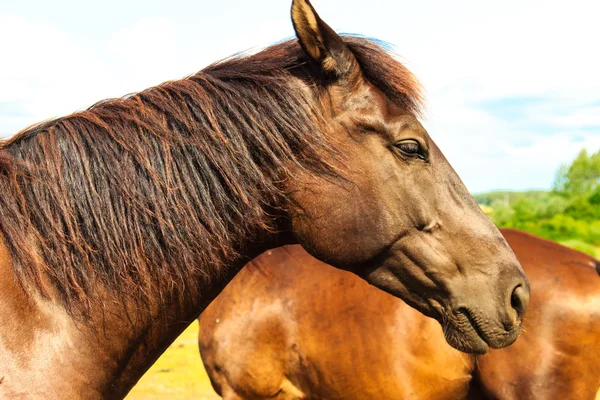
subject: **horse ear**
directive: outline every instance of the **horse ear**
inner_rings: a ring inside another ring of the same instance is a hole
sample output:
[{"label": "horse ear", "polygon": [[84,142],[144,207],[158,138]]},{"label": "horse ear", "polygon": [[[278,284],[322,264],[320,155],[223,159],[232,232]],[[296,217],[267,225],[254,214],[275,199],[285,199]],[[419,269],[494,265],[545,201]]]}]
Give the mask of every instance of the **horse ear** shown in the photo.
[{"label": "horse ear", "polygon": [[320,67],[323,72],[333,75],[338,78],[345,77],[353,73],[358,73],[359,69],[358,64],[352,52],[345,44],[340,36],[321,19],[311,4],[309,0],[293,0],[291,13],[294,27],[297,36],[302,47],[311,59]]}]

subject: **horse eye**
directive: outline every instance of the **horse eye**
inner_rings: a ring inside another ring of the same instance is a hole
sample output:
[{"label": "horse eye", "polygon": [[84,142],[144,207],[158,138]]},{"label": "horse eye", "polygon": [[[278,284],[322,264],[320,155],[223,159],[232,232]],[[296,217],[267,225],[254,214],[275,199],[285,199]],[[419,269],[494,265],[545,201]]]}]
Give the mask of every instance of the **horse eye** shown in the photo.
[{"label": "horse eye", "polygon": [[419,143],[413,140],[406,140],[400,142],[396,144],[396,147],[404,154],[410,156],[417,156],[421,155],[421,149]]}]

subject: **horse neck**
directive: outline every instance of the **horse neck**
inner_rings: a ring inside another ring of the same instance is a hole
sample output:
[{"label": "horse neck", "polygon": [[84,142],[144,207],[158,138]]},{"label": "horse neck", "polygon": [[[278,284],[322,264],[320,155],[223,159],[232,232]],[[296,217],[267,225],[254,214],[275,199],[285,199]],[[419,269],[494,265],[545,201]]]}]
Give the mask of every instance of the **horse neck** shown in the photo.
[{"label": "horse neck", "polygon": [[[230,265],[222,275],[203,285],[202,296],[187,296],[183,293],[172,292],[169,300],[142,308],[116,301],[110,292],[105,294],[104,308],[94,309],[84,319],[73,317],[60,303],[31,294],[14,281],[10,257],[0,237],[0,313],[6,317],[0,329],[0,397],[84,399],[89,398],[122,398],[159,356],[220,292],[248,260],[277,243],[270,239],[254,245],[246,243],[244,255]],[[189,279],[203,279],[198,276]]]},{"label": "horse neck", "polygon": [[[229,266],[218,279],[212,279],[210,283],[203,285],[204,290],[201,296],[190,297],[182,296],[167,314],[160,308],[156,309],[150,308],[145,316],[141,318],[141,323],[136,325],[136,330],[119,330],[114,334],[118,338],[123,335],[120,343],[124,344],[112,354],[109,360],[121,359],[120,365],[114,371],[119,374],[114,376],[112,386],[107,388],[104,397],[108,393],[112,396],[125,395],[146,371],[167,348],[201,313],[219,294],[245,264],[266,250],[288,242],[290,238],[277,235],[268,235],[266,239],[245,248],[245,253]],[[122,314],[112,326],[117,326],[129,317]],[[110,347],[112,340],[108,340],[106,344]]]}]

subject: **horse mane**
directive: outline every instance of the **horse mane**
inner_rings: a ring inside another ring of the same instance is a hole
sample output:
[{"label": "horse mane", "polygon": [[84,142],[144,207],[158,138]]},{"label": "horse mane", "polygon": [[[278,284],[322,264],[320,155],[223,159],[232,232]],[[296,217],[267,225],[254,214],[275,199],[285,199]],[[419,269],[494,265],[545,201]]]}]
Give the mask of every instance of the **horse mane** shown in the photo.
[{"label": "horse mane", "polygon": [[[70,312],[84,312],[107,291],[117,298],[146,302],[158,292],[161,298],[185,292],[187,296],[200,296],[201,281],[222,273],[245,239],[264,229],[273,230],[273,216],[277,207],[284,208],[289,200],[283,181],[289,176],[291,165],[316,174],[334,174],[334,168],[322,159],[323,152],[336,152],[324,131],[310,92],[303,89],[299,77],[314,91],[326,90],[326,83],[309,78],[311,66],[296,40],[289,40],[252,55],[239,55],[216,63],[182,80],[173,81],[121,98],[102,101],[83,111],[28,127],[0,146],[0,235],[13,260],[16,278],[23,287],[60,300]],[[409,113],[418,114],[422,103],[419,85],[411,73],[378,44],[362,37],[344,37],[368,80]]]}]

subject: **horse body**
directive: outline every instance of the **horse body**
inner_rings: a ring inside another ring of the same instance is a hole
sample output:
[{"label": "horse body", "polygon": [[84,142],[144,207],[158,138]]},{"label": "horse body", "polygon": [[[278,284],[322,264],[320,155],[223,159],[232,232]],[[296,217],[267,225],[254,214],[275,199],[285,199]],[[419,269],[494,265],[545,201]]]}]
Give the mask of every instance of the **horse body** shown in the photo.
[{"label": "horse body", "polygon": [[478,379],[491,398],[516,400],[524,398],[533,399],[594,399],[597,392],[600,397],[600,278],[594,268],[598,261],[584,254],[541,239],[535,239],[531,236],[514,230],[503,230],[504,235],[521,262],[531,282],[532,294],[528,316],[524,323],[524,332],[514,344],[501,351],[493,351],[478,359]]},{"label": "horse body", "polygon": [[328,268],[310,256],[298,246],[287,246],[266,253],[249,263],[202,314],[199,341],[203,361],[216,391],[226,399],[406,399],[456,399],[466,395],[473,365],[471,357],[452,348],[444,340],[437,322],[420,314],[412,308],[380,291],[371,289],[368,284],[348,273]]},{"label": "horse body", "polygon": [[[229,58],[182,80],[169,82],[127,97],[100,102],[87,110],[30,127],[0,145],[0,274],[2,323],[0,327],[0,396],[28,398],[121,398],[152,363],[248,261],[268,249],[287,243],[300,243],[316,257],[355,273],[445,324],[446,339],[454,347],[477,354],[508,345],[517,338],[529,298],[528,280],[504,239],[479,208],[418,119],[422,102],[419,84],[410,72],[377,44],[364,38],[340,37],[320,18],[308,0],[293,0],[292,19],[298,39],[280,43],[255,54]],[[478,293],[491,292],[496,294],[481,303]]]},{"label": "horse body", "polygon": [[593,267],[597,261],[581,253],[519,231],[503,230],[504,235],[520,260],[530,280],[533,291],[524,333],[514,344],[502,350],[493,350],[477,359],[453,349],[445,342],[439,325],[402,302],[389,297],[348,273],[330,268],[309,256],[301,248],[289,246],[270,251],[248,264],[200,317],[199,343],[202,357],[214,387],[226,400],[233,399],[467,399],[494,398],[507,400],[528,399],[593,399],[600,386],[600,279]]}]

